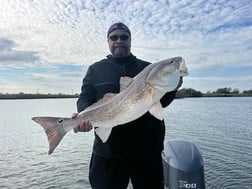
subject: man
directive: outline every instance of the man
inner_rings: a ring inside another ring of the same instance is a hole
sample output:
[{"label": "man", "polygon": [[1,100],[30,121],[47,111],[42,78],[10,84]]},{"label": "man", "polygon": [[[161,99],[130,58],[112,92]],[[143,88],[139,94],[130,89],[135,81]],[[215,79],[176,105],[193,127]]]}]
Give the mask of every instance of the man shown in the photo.
[{"label": "man", "polygon": [[[112,132],[107,142],[103,143],[98,136],[95,136],[92,158],[91,158],[89,174],[90,183],[93,189],[126,189],[130,179],[134,189],[159,189],[163,188],[163,175],[161,153],[163,149],[163,143],[165,132],[165,127],[164,122],[157,119],[147,112],[146,114],[134,121],[113,128]],[[117,93],[121,91],[119,85],[120,77],[125,76],[134,77],[146,67],[150,63],[136,58],[131,52],[131,33],[128,27],[122,23],[115,23],[108,29],[107,38],[109,47],[111,54],[104,59],[93,64],[89,67],[85,77],[84,77],[80,96],[77,102],[78,112],[80,112],[103,97],[107,93]],[[88,120],[84,120],[77,125],[74,129],[75,132],[86,132],[92,129],[92,125]],[[165,94],[161,101],[162,106],[165,107],[169,105],[175,97],[176,91]],[[178,87],[182,85],[182,79]]]}]

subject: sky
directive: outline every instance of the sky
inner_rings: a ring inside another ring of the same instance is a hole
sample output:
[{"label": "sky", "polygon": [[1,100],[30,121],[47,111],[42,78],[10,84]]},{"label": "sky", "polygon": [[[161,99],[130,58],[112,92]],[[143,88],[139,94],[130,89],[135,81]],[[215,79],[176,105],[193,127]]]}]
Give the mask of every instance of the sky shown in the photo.
[{"label": "sky", "polygon": [[130,28],[132,35],[132,53],[141,59],[154,63],[167,58],[181,56],[185,59],[190,74],[184,78],[183,88],[191,88],[203,92],[213,92],[220,88],[229,87],[240,91],[252,89],[252,0],[246,0],[126,0],[21,0],[2,0],[0,8],[0,93],[55,93],[74,94],[79,93],[83,78],[89,65],[104,58],[110,53],[108,47],[106,35],[110,25],[115,22],[123,22]]}]

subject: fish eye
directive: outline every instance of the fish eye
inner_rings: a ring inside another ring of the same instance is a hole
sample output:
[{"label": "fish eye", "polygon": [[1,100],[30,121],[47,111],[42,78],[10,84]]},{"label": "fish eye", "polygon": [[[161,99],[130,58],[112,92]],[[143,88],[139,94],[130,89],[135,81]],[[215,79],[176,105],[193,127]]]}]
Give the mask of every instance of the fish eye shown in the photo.
[{"label": "fish eye", "polygon": [[59,124],[63,122],[63,119],[59,119],[58,122]]}]

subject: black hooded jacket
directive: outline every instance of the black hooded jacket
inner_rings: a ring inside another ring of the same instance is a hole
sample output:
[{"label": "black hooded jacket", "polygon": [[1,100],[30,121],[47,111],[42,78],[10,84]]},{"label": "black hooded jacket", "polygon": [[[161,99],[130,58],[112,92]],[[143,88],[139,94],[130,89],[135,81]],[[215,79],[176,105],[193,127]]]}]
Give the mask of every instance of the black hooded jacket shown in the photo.
[{"label": "black hooded jacket", "polygon": [[[165,132],[164,122],[157,119],[148,112],[136,120],[113,128],[110,136],[107,142],[104,144],[96,134],[93,149],[94,154],[109,158],[118,158],[122,160],[127,161],[145,156],[151,157],[153,155],[162,151]],[[80,112],[103,97],[107,93],[118,93],[120,90],[120,77],[125,76],[134,77],[151,63],[135,58],[132,54],[128,57],[122,58],[115,58],[110,55],[107,58],[93,64],[89,67],[85,77],[84,76],[81,92],[77,104],[78,112]],[[165,94],[161,101],[162,106],[165,107],[171,103],[175,97],[176,91]]]}]

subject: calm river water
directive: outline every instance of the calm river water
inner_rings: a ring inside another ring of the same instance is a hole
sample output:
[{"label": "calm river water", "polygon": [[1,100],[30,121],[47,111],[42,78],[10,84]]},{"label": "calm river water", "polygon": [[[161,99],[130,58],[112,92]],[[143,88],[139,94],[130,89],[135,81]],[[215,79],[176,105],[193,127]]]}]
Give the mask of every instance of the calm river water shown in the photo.
[{"label": "calm river water", "polygon": [[[88,174],[88,168],[93,142],[93,132],[75,134],[71,132],[66,135],[53,154],[49,156],[47,155],[48,145],[47,138],[41,126],[31,121],[31,117],[44,115],[55,116],[65,116],[69,117],[71,113],[76,111],[76,99],[45,99],[41,100],[0,100],[0,188],[3,189],[57,189],[89,189]],[[252,98],[247,97],[237,98],[189,98],[174,100],[170,106],[165,109],[166,135],[166,140],[176,139],[192,141],[200,146],[204,161],[206,188],[211,189],[252,189]]]}]

